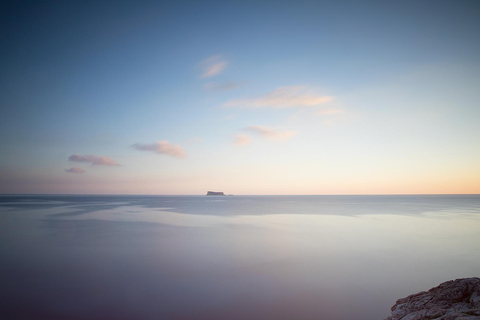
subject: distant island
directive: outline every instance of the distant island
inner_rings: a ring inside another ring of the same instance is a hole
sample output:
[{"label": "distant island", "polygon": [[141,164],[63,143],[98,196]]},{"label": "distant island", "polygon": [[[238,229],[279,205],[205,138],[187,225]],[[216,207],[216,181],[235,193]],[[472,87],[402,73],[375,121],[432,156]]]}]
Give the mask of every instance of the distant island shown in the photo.
[{"label": "distant island", "polygon": [[225,196],[224,192],[220,192],[208,191],[206,195],[209,196]]}]

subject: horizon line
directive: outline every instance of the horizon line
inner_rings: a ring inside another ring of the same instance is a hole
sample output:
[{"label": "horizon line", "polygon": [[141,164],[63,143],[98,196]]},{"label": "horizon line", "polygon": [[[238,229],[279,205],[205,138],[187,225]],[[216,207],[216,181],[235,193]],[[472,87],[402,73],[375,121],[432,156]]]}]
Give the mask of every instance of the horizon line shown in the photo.
[{"label": "horizon line", "polygon": [[[226,194],[222,196],[293,196],[437,196],[460,195],[480,195],[480,193],[394,193],[390,194],[384,193],[386,194]],[[138,194],[132,193],[128,194],[114,193],[109,194],[107,193],[0,193],[0,196],[206,196],[206,194]]]}]

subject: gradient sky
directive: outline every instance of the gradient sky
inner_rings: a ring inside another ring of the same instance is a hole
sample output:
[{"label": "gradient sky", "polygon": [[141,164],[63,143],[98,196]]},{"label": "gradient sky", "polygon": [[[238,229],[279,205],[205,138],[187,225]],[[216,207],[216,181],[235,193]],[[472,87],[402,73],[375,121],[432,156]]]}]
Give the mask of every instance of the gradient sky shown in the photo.
[{"label": "gradient sky", "polygon": [[480,1],[453,1],[30,1],[5,1],[0,4],[0,193],[177,194],[203,194],[210,189],[235,194],[371,194],[480,193]]}]

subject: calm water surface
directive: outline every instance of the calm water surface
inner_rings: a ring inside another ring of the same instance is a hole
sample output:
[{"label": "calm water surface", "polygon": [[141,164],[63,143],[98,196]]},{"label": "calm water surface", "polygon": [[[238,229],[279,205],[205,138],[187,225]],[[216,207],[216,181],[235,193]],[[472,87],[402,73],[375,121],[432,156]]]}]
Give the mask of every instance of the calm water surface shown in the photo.
[{"label": "calm water surface", "polygon": [[396,299],[433,287],[446,280],[464,277],[480,276],[480,195],[434,196],[244,196],[222,197],[190,196],[59,196],[0,196],[0,318],[5,319],[318,319],[385,319]]}]

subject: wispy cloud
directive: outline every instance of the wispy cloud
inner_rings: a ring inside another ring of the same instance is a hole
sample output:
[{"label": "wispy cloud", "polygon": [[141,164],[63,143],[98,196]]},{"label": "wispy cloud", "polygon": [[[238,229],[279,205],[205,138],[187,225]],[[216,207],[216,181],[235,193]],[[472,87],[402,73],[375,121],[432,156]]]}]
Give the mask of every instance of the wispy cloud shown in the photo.
[{"label": "wispy cloud", "polygon": [[220,73],[224,70],[227,64],[227,63],[220,55],[216,55],[203,60],[200,64],[202,71],[201,78],[205,78],[212,77],[219,74]]},{"label": "wispy cloud", "polygon": [[237,146],[241,146],[249,144],[251,142],[251,138],[247,135],[243,134],[238,134],[233,137],[233,144]]},{"label": "wispy cloud", "polygon": [[169,155],[176,158],[180,159],[185,158],[187,154],[183,148],[179,146],[172,144],[165,140],[161,140],[151,144],[143,144],[137,143],[132,145],[132,147],[138,150],[143,151],[149,151],[161,154]]},{"label": "wispy cloud", "polygon": [[80,174],[85,173],[85,170],[78,167],[72,167],[68,169],[65,169],[65,172],[69,173],[73,173]]},{"label": "wispy cloud", "polygon": [[78,162],[89,163],[93,165],[114,166],[119,166],[119,164],[113,159],[109,157],[104,156],[86,155],[85,155],[74,154],[69,157],[69,161],[74,162]]},{"label": "wispy cloud", "polygon": [[271,128],[263,126],[250,126],[245,128],[245,130],[262,137],[269,139],[280,140],[284,140],[288,139],[296,134],[296,132],[294,131],[283,131],[275,130]]},{"label": "wispy cloud", "polygon": [[330,109],[322,109],[317,112],[316,111],[316,115],[330,115],[344,113],[344,111],[340,109],[332,108],[328,108]]},{"label": "wispy cloud", "polygon": [[310,107],[318,106],[324,104],[333,100],[333,97],[321,94],[309,87],[305,86],[287,86],[283,87],[280,87],[262,96],[252,99],[237,99],[228,101],[225,105],[227,107],[263,108],[287,108]]}]

